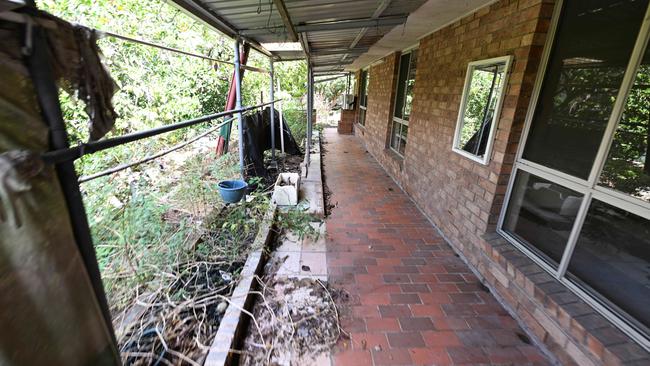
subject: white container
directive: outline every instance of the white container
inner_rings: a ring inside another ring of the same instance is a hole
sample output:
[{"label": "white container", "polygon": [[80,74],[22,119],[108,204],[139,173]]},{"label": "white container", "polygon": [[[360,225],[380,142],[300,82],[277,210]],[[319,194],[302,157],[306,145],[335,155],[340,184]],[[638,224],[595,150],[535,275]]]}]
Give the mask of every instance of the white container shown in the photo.
[{"label": "white container", "polygon": [[297,173],[280,173],[275,183],[272,199],[279,206],[294,206],[298,204],[298,196],[300,180],[300,175]]}]

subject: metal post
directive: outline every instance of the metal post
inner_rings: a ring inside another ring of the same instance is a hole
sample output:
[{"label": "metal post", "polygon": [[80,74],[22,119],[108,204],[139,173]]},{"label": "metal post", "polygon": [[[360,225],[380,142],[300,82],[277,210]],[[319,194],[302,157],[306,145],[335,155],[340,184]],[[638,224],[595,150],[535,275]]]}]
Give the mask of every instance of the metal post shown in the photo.
[{"label": "metal post", "polygon": [[346,85],[346,94],[350,94],[351,77],[351,75],[348,71]]},{"label": "metal post", "polygon": [[[281,151],[283,157],[285,153],[284,142],[284,128],[283,123],[284,125],[283,118],[282,103],[281,100],[278,104],[279,113],[280,119],[279,123],[280,129],[280,135]],[[277,80],[277,86],[278,92],[281,92],[281,86],[279,78]]]},{"label": "metal post", "polygon": [[[234,77],[235,75],[236,97],[236,109],[239,110],[241,109],[241,79],[240,50],[239,51],[240,42],[237,38],[234,43],[235,65],[235,70]],[[243,139],[244,139],[243,130],[243,120],[242,113],[240,110],[237,114],[238,126],[239,139],[238,144],[239,150],[240,170],[241,178],[245,180],[244,152]]]},{"label": "metal post", "polygon": [[310,162],[311,140],[312,132],[311,130],[312,126],[313,104],[313,72],[311,64],[308,63],[307,78],[308,78],[307,93],[307,120],[306,143],[306,165],[309,166]]},{"label": "metal post", "polygon": [[272,58],[270,58],[270,99],[271,103],[270,114],[271,136],[271,147],[272,151],[271,155],[272,163],[273,165],[275,162],[275,125],[274,114],[275,110],[274,95],[274,62]]}]

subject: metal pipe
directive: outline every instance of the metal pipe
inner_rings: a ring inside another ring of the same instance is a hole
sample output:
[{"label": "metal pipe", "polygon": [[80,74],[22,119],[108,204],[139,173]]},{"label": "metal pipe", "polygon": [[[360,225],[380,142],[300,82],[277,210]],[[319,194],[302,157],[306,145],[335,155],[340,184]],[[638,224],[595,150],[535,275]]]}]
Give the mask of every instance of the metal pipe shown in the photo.
[{"label": "metal pipe", "polygon": [[127,169],[134,166],[146,163],[180,149],[212,133],[226,124],[231,122],[235,117],[226,120],[214,127],[209,129],[201,134],[181,143],[167,149],[163,150],[139,160],[126,163],[86,176],[79,177],[78,182],[82,183]]},{"label": "metal pipe", "polygon": [[237,38],[234,43],[235,63],[235,75],[236,97],[236,109],[240,111],[237,112],[238,128],[238,143],[239,151],[240,169],[240,173],[242,180],[245,179],[244,153],[243,138],[244,138],[243,131],[243,119],[241,109],[241,90],[240,55],[240,40]]},{"label": "metal pipe", "polygon": [[95,141],[68,148],[62,148],[44,153],[40,157],[47,163],[54,163],[54,164],[77,159],[82,156],[104,150],[127,143],[188,127],[209,121],[230,114],[247,111],[270,104],[270,102],[264,104],[227,111],[222,112],[172,124],[159,127],[144,131],[137,132],[103,140]]},{"label": "metal pipe", "polygon": [[311,140],[311,135],[313,108],[313,100],[312,96],[313,90],[313,70],[311,65],[308,61],[307,79],[307,118],[306,141],[305,163],[308,168],[310,162]]},{"label": "metal pipe", "polygon": [[[279,123],[280,129],[280,134],[281,152],[284,157],[285,150],[284,141],[284,124],[283,117],[282,104],[280,100],[278,103],[279,115],[280,119]],[[277,86],[278,92],[281,92],[281,86],[279,78],[277,80]]]},{"label": "metal pipe", "polygon": [[275,105],[273,101],[274,99],[274,62],[272,58],[270,58],[270,94],[271,106],[270,115],[271,137],[271,154],[272,164],[275,163],[275,121],[274,119]]},{"label": "metal pipe", "polygon": [[[217,155],[220,156],[229,151],[229,146],[232,124],[228,124],[221,129],[219,139],[217,143]],[[235,107],[235,96],[236,92],[235,81],[235,71],[233,71],[230,81],[225,110],[233,110]],[[245,43],[240,53],[240,62],[243,66],[247,64],[250,48],[249,44]],[[243,79],[245,73],[245,69],[241,70],[240,78]]]}]

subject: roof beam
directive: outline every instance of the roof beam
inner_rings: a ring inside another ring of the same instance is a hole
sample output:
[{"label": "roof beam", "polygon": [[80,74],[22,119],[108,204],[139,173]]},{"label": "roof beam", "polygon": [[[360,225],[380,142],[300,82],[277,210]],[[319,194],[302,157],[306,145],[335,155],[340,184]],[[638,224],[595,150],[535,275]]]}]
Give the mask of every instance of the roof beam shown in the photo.
[{"label": "roof beam", "polygon": [[[339,30],[366,28],[385,26],[394,26],[402,24],[406,22],[408,16],[404,15],[402,16],[379,17],[375,19],[371,18],[351,20],[346,20],[331,22],[327,22],[297,25],[295,27],[295,31],[300,33]],[[259,28],[243,30],[239,33],[245,36],[250,36],[267,34],[271,32],[277,32],[282,30],[282,27],[270,27],[268,28]]]},{"label": "roof beam", "polygon": [[316,68],[323,67],[327,67],[338,66],[342,67],[350,63],[351,62],[346,62],[345,64],[339,61],[331,61],[333,62],[315,63],[314,62],[314,67]]},{"label": "roof beam", "polygon": [[[184,12],[192,17],[201,21],[207,24],[218,31],[232,38],[236,38],[239,36],[237,30],[230,24],[196,1],[188,0],[172,0],[171,3]],[[272,56],[272,54],[257,42],[243,36],[242,40],[250,44],[252,48],[267,56]]]},{"label": "roof beam", "polygon": [[295,29],[290,16],[286,7],[283,0],[273,0],[274,3],[283,21],[285,27],[292,42],[298,42],[298,35]]},{"label": "roof beam", "polygon": [[[373,19],[377,19],[385,10],[390,4],[391,0],[382,0],[379,4],[375,11],[373,13],[371,17]],[[354,48],[357,44],[363,37],[369,28],[365,27],[361,29],[360,29],[358,34],[357,35],[351,43],[349,47],[350,49]]]},{"label": "roof beam", "polygon": [[346,74],[341,74],[343,75],[333,76],[335,77],[326,78],[314,81],[315,85],[317,83],[327,82],[339,79],[340,78],[345,77],[348,75]]},{"label": "roof beam", "polygon": [[308,61],[311,53],[310,47],[307,39],[307,35],[303,33],[300,33],[299,35],[299,39],[306,57]]},{"label": "roof beam", "polygon": [[329,55],[346,54],[360,54],[368,51],[368,48],[363,47],[365,48],[352,49],[342,48],[315,50],[310,53],[314,56],[324,56]]}]

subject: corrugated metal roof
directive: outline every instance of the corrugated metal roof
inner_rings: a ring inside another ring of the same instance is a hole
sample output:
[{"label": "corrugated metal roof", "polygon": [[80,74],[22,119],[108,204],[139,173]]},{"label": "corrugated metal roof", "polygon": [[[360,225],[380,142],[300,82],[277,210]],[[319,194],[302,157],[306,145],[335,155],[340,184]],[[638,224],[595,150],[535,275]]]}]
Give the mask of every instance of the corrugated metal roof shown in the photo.
[{"label": "corrugated metal roof", "polygon": [[[312,64],[317,72],[339,70],[352,62],[387,33],[404,22],[406,17],[427,1],[425,0],[283,0],[284,4],[294,27],[307,30],[299,32],[308,46]],[[172,0],[176,3],[204,21],[230,36],[244,35],[245,39],[255,45],[258,50],[265,51],[260,45],[264,43],[285,42],[290,40],[290,34],[276,5],[280,0]],[[296,51],[290,52],[279,51],[272,53],[282,59],[295,59],[297,55]],[[347,29],[331,29],[342,27]]]}]

